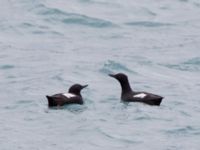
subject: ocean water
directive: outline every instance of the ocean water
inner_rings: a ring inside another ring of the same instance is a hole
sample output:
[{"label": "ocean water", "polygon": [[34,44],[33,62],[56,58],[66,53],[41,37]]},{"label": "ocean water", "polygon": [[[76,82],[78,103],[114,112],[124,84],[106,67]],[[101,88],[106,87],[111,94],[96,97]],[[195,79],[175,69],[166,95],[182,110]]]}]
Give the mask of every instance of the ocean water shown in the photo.
[{"label": "ocean water", "polygon": [[[200,138],[200,100],[199,96],[200,86],[200,0],[194,0],[122,0],[55,0],[0,0],[0,7],[0,139],[0,150],[117,150],[131,150],[135,149],[146,150],[198,150]],[[123,72],[128,75],[133,89],[137,91],[146,91],[165,96],[159,108],[137,103],[130,103],[126,105],[120,102],[120,86],[118,82],[108,76],[109,73]],[[61,92],[66,92],[73,83],[88,84],[90,85],[81,92],[85,102],[83,106],[76,105],[66,106],[60,109],[48,109],[45,96]]]}]

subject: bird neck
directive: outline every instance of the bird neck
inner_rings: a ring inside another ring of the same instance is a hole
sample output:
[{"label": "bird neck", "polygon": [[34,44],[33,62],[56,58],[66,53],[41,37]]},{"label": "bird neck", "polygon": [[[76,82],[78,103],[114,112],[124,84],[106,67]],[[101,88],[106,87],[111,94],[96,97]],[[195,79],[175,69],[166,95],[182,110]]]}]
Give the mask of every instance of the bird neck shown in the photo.
[{"label": "bird neck", "polygon": [[73,94],[81,96],[80,91],[76,91],[70,90],[68,92]]},{"label": "bird neck", "polygon": [[127,81],[122,83],[120,82],[122,90],[122,94],[125,94],[129,92],[132,92],[132,90],[128,81],[127,79]]},{"label": "bird neck", "polygon": [[76,93],[73,94],[77,95],[81,97],[81,96],[80,92]]}]

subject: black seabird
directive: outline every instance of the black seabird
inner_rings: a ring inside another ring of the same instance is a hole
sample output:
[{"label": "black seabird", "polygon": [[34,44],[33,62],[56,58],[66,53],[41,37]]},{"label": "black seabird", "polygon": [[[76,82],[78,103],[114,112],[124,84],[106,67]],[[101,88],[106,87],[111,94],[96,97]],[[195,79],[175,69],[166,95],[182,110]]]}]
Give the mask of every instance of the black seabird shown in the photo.
[{"label": "black seabird", "polygon": [[66,104],[78,104],[82,105],[83,104],[83,100],[81,94],[81,90],[89,85],[85,85],[75,84],[73,85],[69,88],[68,93],[63,93],[55,94],[51,96],[48,96],[47,94],[46,98],[48,99],[48,105],[49,107],[58,106],[62,106]]},{"label": "black seabird", "polygon": [[125,102],[140,102],[151,105],[157,105],[159,106],[163,98],[162,96],[156,95],[151,93],[143,92],[136,92],[132,90],[129,83],[128,78],[125,74],[121,73],[117,73],[119,74],[110,74],[108,75],[116,79],[120,82],[122,90],[121,96],[121,100]]}]

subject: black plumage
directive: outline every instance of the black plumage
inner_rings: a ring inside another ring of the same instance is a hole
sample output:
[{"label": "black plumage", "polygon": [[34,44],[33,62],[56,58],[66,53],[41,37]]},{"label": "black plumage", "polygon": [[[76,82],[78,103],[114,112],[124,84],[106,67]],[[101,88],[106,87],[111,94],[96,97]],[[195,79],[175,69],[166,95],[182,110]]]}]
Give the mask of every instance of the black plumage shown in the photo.
[{"label": "black plumage", "polygon": [[83,99],[81,95],[81,90],[89,85],[85,85],[75,84],[73,85],[69,88],[68,93],[63,93],[55,94],[51,96],[48,96],[47,94],[46,98],[48,99],[48,105],[49,107],[58,106],[62,106],[66,104],[78,104],[82,105],[83,103]]},{"label": "black plumage", "polygon": [[119,74],[110,74],[108,75],[118,80],[121,86],[122,90],[121,96],[121,100],[125,102],[139,102],[144,103],[150,105],[157,105],[159,106],[162,101],[163,97],[158,95],[146,92],[136,92],[132,90],[128,80],[128,78],[125,74],[121,73],[117,73]]}]

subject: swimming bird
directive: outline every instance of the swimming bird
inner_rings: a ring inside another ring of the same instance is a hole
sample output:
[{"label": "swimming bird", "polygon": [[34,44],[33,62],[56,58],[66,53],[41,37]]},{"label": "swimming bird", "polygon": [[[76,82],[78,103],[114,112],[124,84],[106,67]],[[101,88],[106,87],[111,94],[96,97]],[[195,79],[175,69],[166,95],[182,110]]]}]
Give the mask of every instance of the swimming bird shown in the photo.
[{"label": "swimming bird", "polygon": [[146,92],[137,92],[132,90],[130,85],[128,79],[127,75],[126,75],[122,73],[117,73],[119,74],[110,74],[108,75],[114,78],[120,82],[122,90],[121,95],[121,100],[125,102],[139,102],[144,103],[150,105],[157,105],[159,106],[162,101],[163,97],[161,96]]},{"label": "swimming bird", "polygon": [[51,96],[48,96],[47,94],[46,98],[48,99],[48,105],[49,107],[58,106],[62,106],[66,104],[78,104],[82,105],[83,104],[83,100],[81,94],[81,90],[89,85],[85,85],[75,84],[73,85],[69,88],[68,93],[63,93],[55,94]]}]

